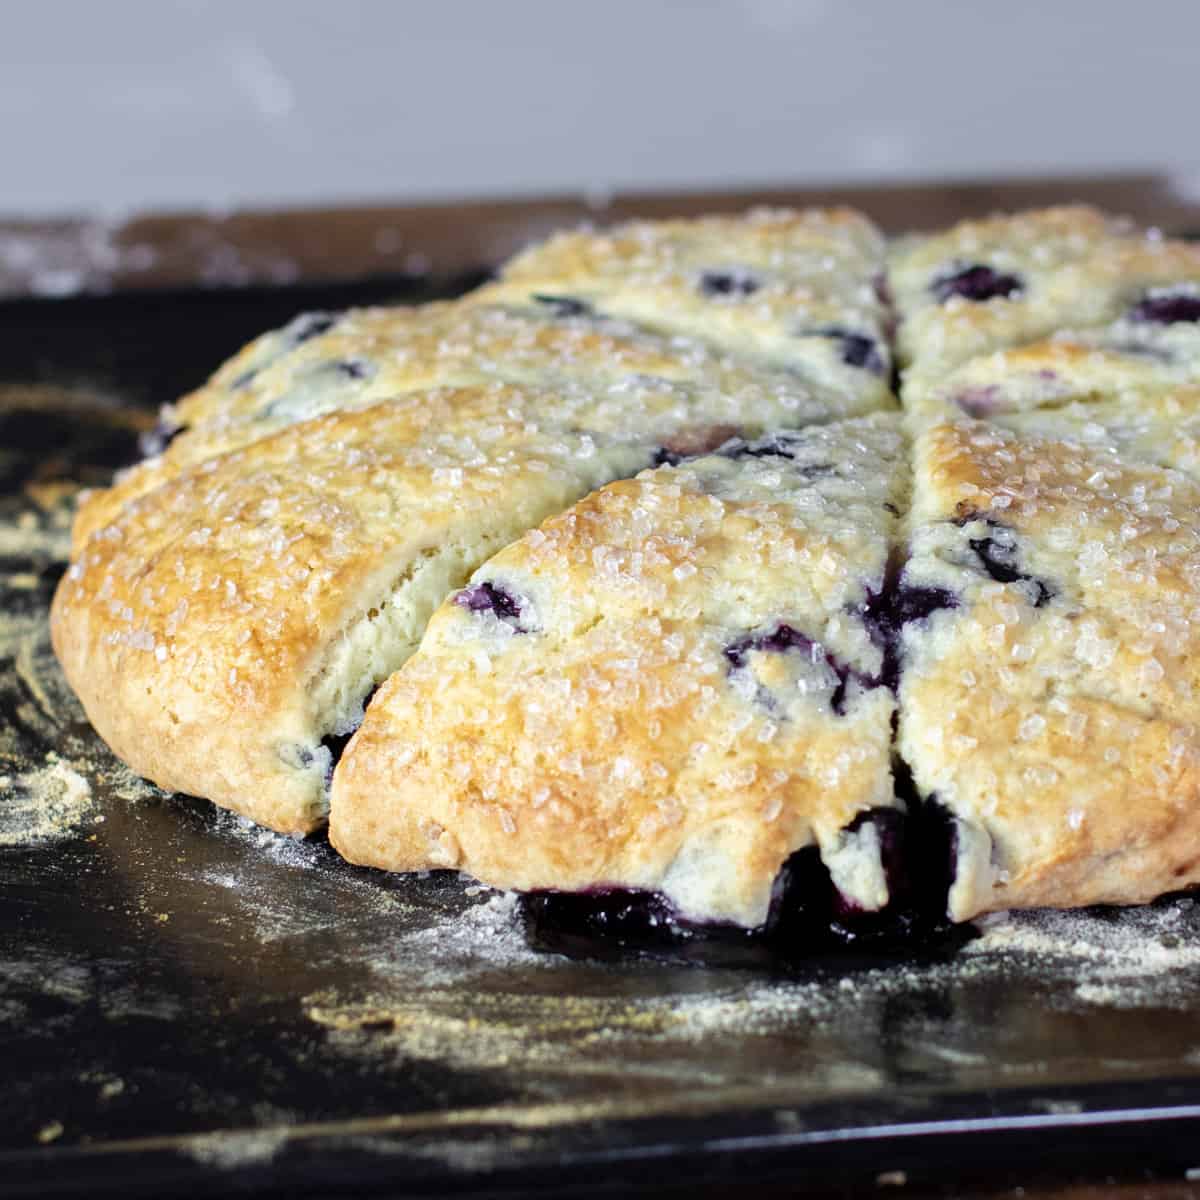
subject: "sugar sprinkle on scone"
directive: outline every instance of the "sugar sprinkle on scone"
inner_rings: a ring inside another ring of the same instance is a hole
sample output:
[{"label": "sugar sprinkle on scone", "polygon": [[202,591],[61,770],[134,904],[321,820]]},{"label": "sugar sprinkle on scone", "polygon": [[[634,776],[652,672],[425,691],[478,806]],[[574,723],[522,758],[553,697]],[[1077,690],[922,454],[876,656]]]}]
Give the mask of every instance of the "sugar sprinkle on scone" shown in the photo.
[{"label": "sugar sprinkle on scone", "polygon": [[352,861],[401,870],[454,866],[501,887],[572,890],[620,887],[660,893],[688,920],[763,924],[776,875],[791,853],[816,843],[842,895],[863,910],[877,910],[889,900],[873,815],[895,807],[889,743],[895,705],[886,650],[869,615],[883,589],[896,513],[907,498],[906,450],[895,417],[881,416],[772,437],[606,486],[493,557],[432,618],[418,653],[379,692],[335,772],[330,839]]}]

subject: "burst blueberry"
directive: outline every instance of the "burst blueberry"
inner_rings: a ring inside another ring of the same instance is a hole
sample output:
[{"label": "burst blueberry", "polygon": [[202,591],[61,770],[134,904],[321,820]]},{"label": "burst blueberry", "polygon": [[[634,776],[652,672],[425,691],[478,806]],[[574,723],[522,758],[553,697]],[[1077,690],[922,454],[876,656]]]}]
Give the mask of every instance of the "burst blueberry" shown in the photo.
[{"label": "burst blueberry", "polygon": [[[1016,583],[1027,583],[1033,586],[1033,607],[1042,607],[1058,593],[1051,586],[1035,576],[1020,570],[1018,563],[1018,552],[1012,533],[1003,542],[990,533],[981,538],[968,538],[968,546],[990,578],[1003,584]],[[1008,526],[971,508],[966,508],[953,520],[953,524],[962,527],[980,520],[991,530],[1010,530]]]},{"label": "burst blueberry", "polygon": [[519,632],[525,632],[518,623],[522,613],[522,606],[518,598],[503,588],[489,581],[485,581],[462,590],[454,598],[454,604],[476,613],[490,613],[498,619],[510,625]]},{"label": "burst blueberry", "polygon": [[770,633],[745,636],[725,647],[724,655],[733,671],[745,668],[750,652],[785,653],[795,650],[802,652],[814,662],[823,662],[837,679],[829,703],[835,715],[845,715],[848,689],[852,680],[867,690],[879,686],[879,680],[842,662],[819,643],[789,625],[781,623]]}]

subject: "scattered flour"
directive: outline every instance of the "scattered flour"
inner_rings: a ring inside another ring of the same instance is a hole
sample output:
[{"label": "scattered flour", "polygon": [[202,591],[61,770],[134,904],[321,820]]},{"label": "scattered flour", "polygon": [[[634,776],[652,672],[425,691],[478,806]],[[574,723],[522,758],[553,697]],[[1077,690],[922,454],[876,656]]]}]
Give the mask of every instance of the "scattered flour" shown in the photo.
[{"label": "scattered flour", "polygon": [[980,957],[1015,955],[1036,959],[1041,968],[1073,986],[1073,997],[1086,1003],[1114,1007],[1136,1007],[1180,998],[1174,993],[1191,994],[1200,965],[1200,939],[1196,937],[1198,910],[1196,898],[1183,897],[1153,905],[1116,911],[1062,911],[1044,910],[998,914],[979,922],[983,935],[967,947],[967,956]]},{"label": "scattered flour", "polygon": [[64,837],[72,832],[89,817],[98,821],[104,818],[93,813],[93,792],[85,777],[50,753],[44,766],[25,771],[0,775],[0,846],[27,846]]},{"label": "scattered flour", "polygon": [[182,1146],[194,1159],[208,1165],[224,1169],[230,1169],[270,1162],[287,1142],[289,1134],[285,1126],[259,1130],[239,1131],[222,1131],[187,1139]]}]

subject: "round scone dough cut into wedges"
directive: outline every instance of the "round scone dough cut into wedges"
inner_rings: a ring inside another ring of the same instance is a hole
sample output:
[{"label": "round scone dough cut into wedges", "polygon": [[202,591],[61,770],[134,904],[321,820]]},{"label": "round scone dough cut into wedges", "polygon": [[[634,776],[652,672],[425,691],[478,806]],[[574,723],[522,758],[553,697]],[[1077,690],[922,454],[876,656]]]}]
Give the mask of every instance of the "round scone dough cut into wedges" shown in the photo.
[{"label": "round scone dough cut into wedges", "polygon": [[206,797],[282,832],[309,832],[325,819],[331,754],[321,739],[349,732],[361,718],[363,698],[415,649],[430,613],[479,563],[532,526],[612,478],[629,475],[652,460],[652,446],[542,426],[540,416],[562,398],[530,389],[490,388],[417,393],[389,404],[319,417],[204,465],[127,505],[116,519],[91,537],[69,568],[54,599],[51,628],[56,652],[94,727],[121,758],[160,786]]},{"label": "round scone dough cut into wedges", "polygon": [[946,809],[956,833],[949,911],[955,920],[1006,908],[1141,903],[1200,880],[1200,483],[1174,470],[1131,461],[1076,439],[1019,434],[977,421],[933,426],[916,444],[910,557],[904,583],[944,594],[942,609],[903,630],[899,749],[922,796]]},{"label": "round scone dough cut into wedges", "polygon": [[766,438],[609,485],[497,554],[434,614],[417,654],[382,687],[334,773],[330,837],[350,861],[389,869],[458,868],[490,884],[523,890],[629,888],[662,894],[686,919],[758,926],[766,920],[775,875],[793,851],[816,843],[842,895],[864,910],[877,910],[889,900],[877,831],[866,814],[895,807],[890,755],[894,702],[886,653],[869,613],[883,590],[896,516],[908,499],[907,452],[895,414],[880,415]]}]

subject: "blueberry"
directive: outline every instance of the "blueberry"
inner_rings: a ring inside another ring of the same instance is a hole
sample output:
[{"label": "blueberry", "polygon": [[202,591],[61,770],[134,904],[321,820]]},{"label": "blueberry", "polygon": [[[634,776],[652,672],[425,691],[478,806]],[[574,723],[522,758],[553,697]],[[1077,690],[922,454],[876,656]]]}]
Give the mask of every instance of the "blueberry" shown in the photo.
[{"label": "blueberry", "polygon": [[874,338],[836,326],[831,326],[807,332],[801,336],[815,336],[831,338],[839,343],[841,359],[846,365],[867,370],[872,373],[881,375],[886,373],[889,366],[886,356]]},{"label": "blueberry", "polygon": [[1001,408],[1002,395],[1000,387],[996,385],[986,385],[967,389],[958,395],[957,400],[958,405],[967,415],[978,418],[986,417]]},{"label": "blueberry", "polygon": [[518,624],[522,611],[522,606],[518,598],[503,588],[489,581],[485,581],[462,590],[454,598],[455,604],[477,613],[490,612],[498,619],[510,625],[518,632],[528,632]]},{"label": "blueberry", "polygon": [[594,314],[590,304],[574,297],[540,293],[534,293],[531,298],[536,302],[549,308],[554,317],[563,319],[590,316]]},{"label": "blueberry", "polygon": [[937,587],[908,586],[902,584],[891,597],[891,608],[890,615],[894,628],[898,631],[909,623],[925,619],[938,611],[958,608],[958,598],[949,590]]},{"label": "blueberry", "polygon": [[364,360],[340,360],[331,365],[334,371],[340,376],[349,380],[360,381],[368,378],[374,373],[372,365]]},{"label": "blueberry", "polygon": [[338,314],[321,311],[300,314],[285,328],[284,333],[291,345],[297,346],[329,331],[340,319]]},{"label": "blueberry", "polygon": [[[1004,584],[1019,582],[1031,583],[1034,588],[1034,608],[1041,607],[1058,594],[1052,587],[1043,581],[1019,569],[1017,548],[1013,540],[1002,542],[989,534],[981,538],[968,538],[968,545],[990,578]],[[984,516],[973,509],[967,509],[953,520],[960,528],[975,521],[982,521],[992,530],[1011,528],[992,518]]]},{"label": "blueberry", "polygon": [[141,433],[138,438],[138,446],[141,453],[146,459],[161,455],[180,433],[184,431],[184,426],[170,423],[161,418],[151,430]]},{"label": "blueberry", "polygon": [[865,601],[857,610],[872,643],[880,650],[883,659],[878,684],[894,691],[898,688],[901,667],[900,642],[904,627],[913,622],[924,620],[939,611],[958,608],[958,598],[945,588],[905,585],[901,566],[896,558],[888,563],[879,591],[867,588]]},{"label": "blueberry", "polygon": [[749,296],[760,290],[761,284],[750,272],[743,270],[732,270],[718,271],[705,271],[701,276],[700,285],[702,293],[707,296]]},{"label": "blueberry", "polygon": [[[796,446],[801,441],[799,434],[783,431],[770,434],[751,443],[741,441],[732,443],[721,450],[722,456],[735,460],[746,457],[778,457],[794,462]],[[806,479],[815,479],[836,473],[836,466],[831,463],[812,463],[793,468],[794,473]]]},{"label": "blueberry", "polygon": [[769,634],[748,635],[726,646],[723,653],[732,670],[744,669],[750,652],[784,653],[797,649],[815,661],[819,658],[831,670],[837,681],[830,699],[830,707],[837,716],[845,715],[848,686],[853,680],[867,690],[879,686],[879,680],[843,663],[820,644],[789,625],[781,623]]},{"label": "blueberry", "polygon": [[764,457],[771,456],[794,460],[793,445],[796,436],[782,432],[772,434],[750,443],[741,441],[729,446],[723,453],[724,456],[734,460],[746,457]]},{"label": "blueberry", "polygon": [[976,264],[967,266],[937,278],[932,285],[933,294],[940,304],[955,296],[974,302],[982,302],[995,298],[1012,298],[1023,290],[1023,282],[1018,275],[1000,273],[985,265]]},{"label": "blueberry", "polygon": [[1200,322],[1200,295],[1187,292],[1168,292],[1147,296],[1133,306],[1128,315],[1132,320],[1159,324],[1192,323]]},{"label": "blueberry", "polygon": [[845,364],[870,371],[875,374],[884,374],[887,369],[887,363],[874,339],[859,334],[847,333],[837,333],[842,346],[842,359]]}]

